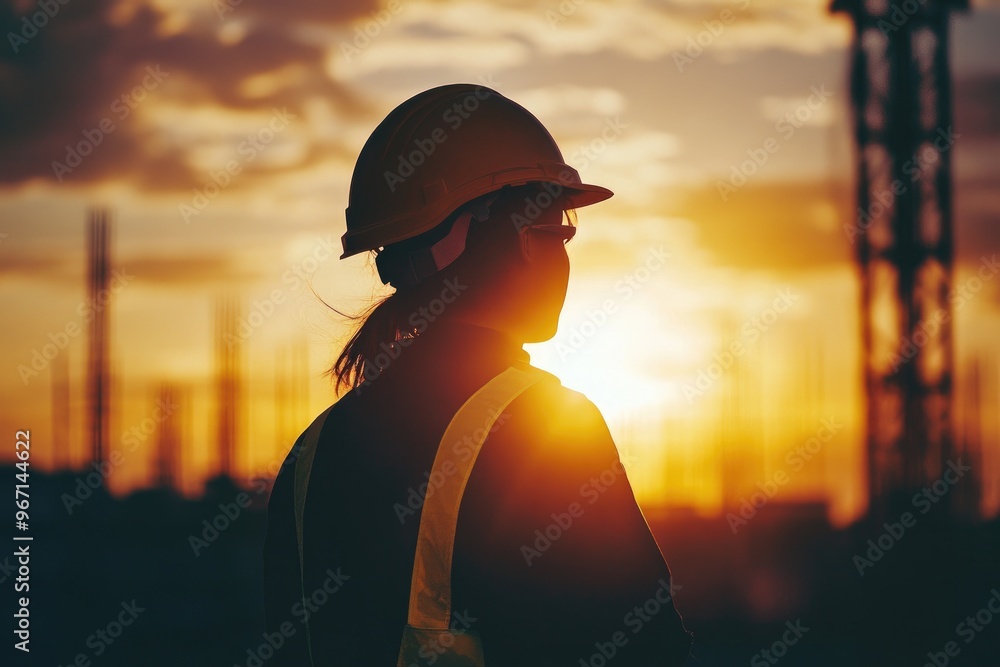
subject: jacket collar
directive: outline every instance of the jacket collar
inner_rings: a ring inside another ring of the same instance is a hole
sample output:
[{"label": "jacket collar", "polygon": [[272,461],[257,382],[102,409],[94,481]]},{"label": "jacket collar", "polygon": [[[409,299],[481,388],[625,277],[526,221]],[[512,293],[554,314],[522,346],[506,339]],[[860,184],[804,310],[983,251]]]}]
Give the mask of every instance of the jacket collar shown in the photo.
[{"label": "jacket collar", "polygon": [[521,344],[515,341],[502,332],[489,328],[458,321],[440,320],[429,324],[426,330],[417,337],[415,345],[431,355],[443,354],[453,358],[460,357],[473,359],[477,361],[499,363],[509,365],[516,362],[529,363],[530,357]]}]

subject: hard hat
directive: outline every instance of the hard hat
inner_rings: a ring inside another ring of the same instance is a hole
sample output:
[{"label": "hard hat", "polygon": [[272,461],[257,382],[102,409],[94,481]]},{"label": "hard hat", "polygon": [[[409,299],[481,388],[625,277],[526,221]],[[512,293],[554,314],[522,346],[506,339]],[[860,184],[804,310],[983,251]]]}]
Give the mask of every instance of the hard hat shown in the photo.
[{"label": "hard hat", "polygon": [[341,259],[413,238],[436,227],[464,204],[507,186],[538,182],[551,184],[546,189],[558,192],[562,208],[577,208],[603,201],[614,194],[606,188],[582,183],[578,172],[566,163],[552,136],[535,116],[519,105],[490,88],[472,84],[452,84],[425,90],[397,106],[376,128],[360,152],[352,177],[346,214],[347,230],[342,237],[343,251]]}]

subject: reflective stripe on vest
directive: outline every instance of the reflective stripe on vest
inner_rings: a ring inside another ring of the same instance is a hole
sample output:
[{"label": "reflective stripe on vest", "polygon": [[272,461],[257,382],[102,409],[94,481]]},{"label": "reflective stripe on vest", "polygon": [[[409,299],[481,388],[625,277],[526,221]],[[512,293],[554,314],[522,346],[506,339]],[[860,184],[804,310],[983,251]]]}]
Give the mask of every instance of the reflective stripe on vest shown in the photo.
[{"label": "reflective stripe on vest", "polygon": [[[300,438],[301,449],[299,450],[295,464],[294,489],[294,506],[297,546],[300,569],[300,582],[302,601],[304,609],[310,609],[306,599],[303,537],[304,531],[304,509],[310,476],[317,443],[324,423],[333,406],[330,406],[316,418]],[[310,661],[310,665],[314,665],[312,651],[309,618],[312,614],[307,614],[305,618],[306,641]]]},{"label": "reflective stripe on vest", "polygon": [[[482,646],[477,632],[468,629],[454,633],[449,629],[451,613],[451,569],[459,509],[466,485],[482,445],[502,412],[517,396],[540,380],[559,381],[554,376],[533,366],[509,367],[489,381],[466,401],[451,420],[438,446],[429,479],[444,479],[443,483],[424,499],[421,515],[410,590],[407,623],[403,633],[397,665],[403,667],[423,664],[429,645],[437,652],[436,667],[464,666],[475,667],[483,665]],[[320,432],[330,409],[326,409],[306,431],[295,469],[295,515],[303,601],[305,602],[303,531],[304,508],[310,473]],[[463,451],[464,460],[454,455],[454,444],[458,442],[470,443]],[[313,661],[309,624],[306,620],[306,635],[311,665]],[[447,474],[441,469],[447,464],[455,469]]]}]

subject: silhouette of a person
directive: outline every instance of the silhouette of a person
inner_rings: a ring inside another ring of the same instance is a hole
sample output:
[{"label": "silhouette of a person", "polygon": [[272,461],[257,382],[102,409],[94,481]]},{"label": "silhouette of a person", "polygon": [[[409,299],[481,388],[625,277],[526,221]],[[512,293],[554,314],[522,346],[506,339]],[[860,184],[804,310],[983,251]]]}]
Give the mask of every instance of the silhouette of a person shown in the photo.
[{"label": "silhouette of a person", "polygon": [[[692,643],[674,606],[670,571],[636,502],[605,420],[593,402],[549,377],[530,385],[460,438],[442,440],[470,398],[505,372],[542,373],[531,367],[523,343],[548,340],[555,334],[570,275],[565,244],[574,233],[575,208],[608,198],[611,191],[581,183],[544,127],[527,111],[490,89],[463,84],[431,89],[403,103],[382,122],[363,149],[352,182],[344,256],[375,250],[380,276],[397,290],[370,310],[331,371],[349,389],[319,423],[307,487],[295,475],[305,449],[301,437],[277,477],[270,500],[264,559],[267,634],[279,644],[270,665],[395,665],[399,660],[408,615],[421,520],[431,523],[430,508],[463,473],[456,472],[479,446],[458,506],[450,573],[449,635],[421,645],[415,664],[478,664],[455,658],[449,646],[463,636],[475,636],[486,665],[681,665]],[[295,493],[303,492],[302,576],[295,516]],[[427,585],[430,603],[439,592]]]}]

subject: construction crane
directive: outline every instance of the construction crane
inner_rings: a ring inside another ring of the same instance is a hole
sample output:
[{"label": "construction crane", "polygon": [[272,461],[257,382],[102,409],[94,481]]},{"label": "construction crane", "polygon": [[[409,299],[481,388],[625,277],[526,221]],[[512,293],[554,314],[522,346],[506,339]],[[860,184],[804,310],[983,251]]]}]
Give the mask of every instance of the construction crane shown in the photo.
[{"label": "construction crane", "polygon": [[844,228],[855,249],[861,277],[862,352],[866,395],[867,462],[869,514],[879,518],[898,500],[907,502],[913,493],[940,480],[955,453],[951,430],[953,374],[952,314],[949,299],[952,279],[953,245],[951,155],[955,137],[953,129],[948,30],[950,13],[968,9],[967,0],[833,0],[831,12],[849,14],[855,27],[852,49],[851,89],[858,175],[856,218]]}]

